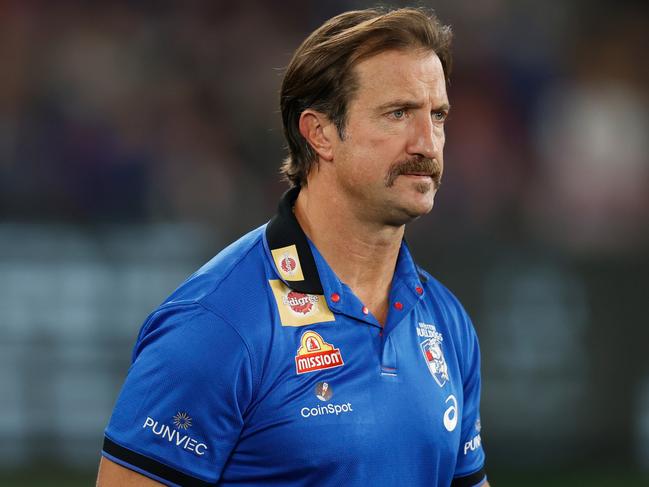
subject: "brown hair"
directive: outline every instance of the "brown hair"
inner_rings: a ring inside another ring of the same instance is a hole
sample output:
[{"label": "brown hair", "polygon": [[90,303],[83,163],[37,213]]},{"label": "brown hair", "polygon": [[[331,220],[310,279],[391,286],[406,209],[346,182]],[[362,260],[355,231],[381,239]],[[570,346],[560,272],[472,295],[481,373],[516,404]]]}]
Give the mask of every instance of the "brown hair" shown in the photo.
[{"label": "brown hair", "polygon": [[447,83],[449,78],[451,67],[450,45],[452,36],[450,27],[442,25],[434,14],[418,8],[405,8],[396,10],[370,9],[346,12],[330,19],[310,35],[295,52],[287,68],[281,88],[280,103],[285,137],[287,141],[289,154],[281,166],[281,174],[294,186],[306,185],[307,175],[317,159],[315,152],[299,131],[299,119],[304,109],[311,108],[324,114],[336,125],[340,138],[344,140],[347,106],[358,87],[353,68],[359,61],[391,49],[419,48],[434,51],[441,61]]}]

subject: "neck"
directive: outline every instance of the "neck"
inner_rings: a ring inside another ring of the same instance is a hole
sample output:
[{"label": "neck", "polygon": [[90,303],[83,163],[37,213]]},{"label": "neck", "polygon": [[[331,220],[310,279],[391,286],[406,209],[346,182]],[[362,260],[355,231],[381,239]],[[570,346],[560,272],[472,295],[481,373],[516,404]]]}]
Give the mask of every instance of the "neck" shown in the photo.
[{"label": "neck", "polygon": [[404,225],[397,227],[364,220],[354,213],[354,209],[345,199],[333,194],[324,187],[314,184],[301,189],[294,208],[295,215],[302,229],[315,245],[341,281],[348,285],[374,315],[383,325],[387,316],[389,291],[404,231]]}]

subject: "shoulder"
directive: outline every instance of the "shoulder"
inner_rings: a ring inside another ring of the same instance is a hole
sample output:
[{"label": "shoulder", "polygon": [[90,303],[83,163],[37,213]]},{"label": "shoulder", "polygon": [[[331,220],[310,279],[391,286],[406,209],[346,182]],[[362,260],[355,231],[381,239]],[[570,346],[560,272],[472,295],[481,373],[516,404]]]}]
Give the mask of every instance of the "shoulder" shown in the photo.
[{"label": "shoulder", "polygon": [[270,326],[268,273],[269,267],[265,253],[263,239],[264,226],[252,231],[227,247],[194,273],[173,292],[161,305],[150,314],[141,329],[133,359],[135,360],[138,350],[154,341],[157,337],[171,335],[179,337],[179,345],[190,344],[198,349],[235,347],[252,356],[256,355],[258,344],[265,342]]},{"label": "shoulder", "polygon": [[161,306],[191,302],[200,302],[207,305],[217,296],[225,290],[250,283],[252,278],[265,275],[265,262],[263,240],[265,225],[248,233],[225,248],[185,280],[164,302]]},{"label": "shoulder", "polygon": [[448,288],[422,268],[418,266],[417,268],[423,285],[426,290],[430,300],[434,301],[435,305],[439,307],[442,314],[451,322],[458,323],[468,321],[470,325],[470,320],[466,311],[459,300]]},{"label": "shoulder", "polygon": [[270,288],[268,282],[271,271],[264,244],[265,225],[250,232],[224,249],[194,273],[168,297],[161,307],[198,304],[208,312],[227,322],[243,335],[249,336],[254,330],[250,319],[268,310]]}]

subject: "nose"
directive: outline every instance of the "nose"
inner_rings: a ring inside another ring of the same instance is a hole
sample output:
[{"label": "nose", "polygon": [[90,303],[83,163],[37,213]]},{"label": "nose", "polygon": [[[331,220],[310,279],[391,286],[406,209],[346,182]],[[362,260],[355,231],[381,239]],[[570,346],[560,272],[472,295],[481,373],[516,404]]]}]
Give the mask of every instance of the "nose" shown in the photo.
[{"label": "nose", "polygon": [[429,116],[422,114],[415,122],[412,126],[412,132],[410,135],[409,145],[407,149],[410,155],[418,155],[428,158],[434,158],[440,161],[444,144],[444,129],[443,125],[436,124]]}]

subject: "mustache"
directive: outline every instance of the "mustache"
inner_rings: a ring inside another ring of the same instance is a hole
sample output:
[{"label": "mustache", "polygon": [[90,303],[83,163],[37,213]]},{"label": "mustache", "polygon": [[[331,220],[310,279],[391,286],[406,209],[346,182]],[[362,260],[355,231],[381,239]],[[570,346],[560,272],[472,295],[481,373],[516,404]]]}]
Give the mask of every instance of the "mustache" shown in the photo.
[{"label": "mustache", "polygon": [[401,175],[417,173],[431,176],[436,189],[438,189],[441,183],[441,175],[442,173],[441,166],[436,159],[423,157],[424,156],[415,156],[415,157],[402,161],[396,163],[391,166],[386,176],[385,181],[386,187],[392,187],[397,177]]}]

